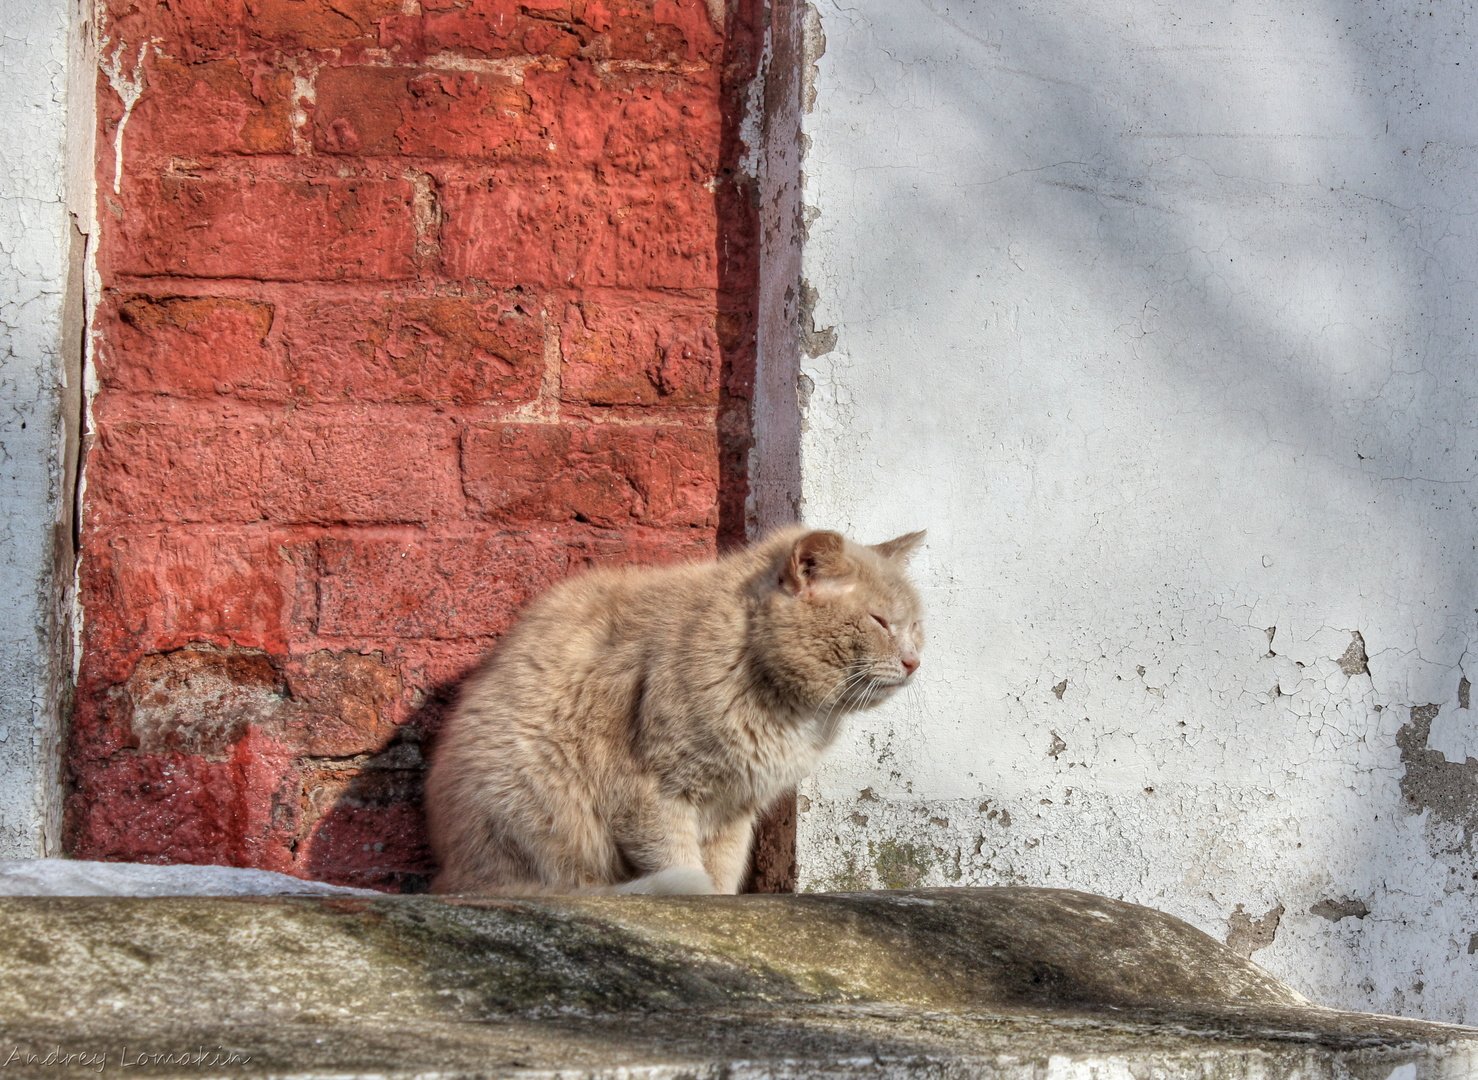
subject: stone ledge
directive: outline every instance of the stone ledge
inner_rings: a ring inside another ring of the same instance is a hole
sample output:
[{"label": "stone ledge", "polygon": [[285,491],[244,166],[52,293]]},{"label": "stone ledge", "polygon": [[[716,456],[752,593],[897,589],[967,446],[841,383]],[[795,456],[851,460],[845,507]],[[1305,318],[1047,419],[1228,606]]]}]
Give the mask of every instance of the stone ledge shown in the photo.
[{"label": "stone ledge", "polygon": [[509,900],[422,897],[0,898],[0,1077],[122,1072],[138,1076],[564,1077],[903,1076],[1046,1078],[1190,1077],[1409,1080],[1478,1076],[1478,1030],[1319,1009],[1222,945],[1178,920],[1150,909],[1059,889],[997,888],[833,895]]}]

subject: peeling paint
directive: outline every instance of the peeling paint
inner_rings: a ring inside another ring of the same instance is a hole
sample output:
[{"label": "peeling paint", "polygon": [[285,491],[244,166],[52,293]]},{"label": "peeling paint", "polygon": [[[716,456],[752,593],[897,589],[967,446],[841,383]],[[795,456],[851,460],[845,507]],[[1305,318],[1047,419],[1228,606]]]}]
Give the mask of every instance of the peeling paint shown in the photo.
[{"label": "peeling paint", "polygon": [[1348,647],[1336,662],[1343,673],[1348,676],[1369,675],[1368,659],[1366,654],[1364,640],[1360,632],[1354,631]]},{"label": "peeling paint", "polygon": [[1478,831],[1478,760],[1470,758],[1461,763],[1450,763],[1443,754],[1428,748],[1428,739],[1433,722],[1439,715],[1439,705],[1428,704],[1410,708],[1410,721],[1396,733],[1396,742],[1400,750],[1404,772],[1400,780],[1400,788],[1409,812],[1415,815],[1430,811],[1430,824],[1452,826],[1457,832],[1446,843],[1429,827],[1435,850],[1454,850],[1458,845],[1472,851],[1474,838]]},{"label": "peeling paint", "polygon": [[1243,957],[1250,957],[1252,953],[1269,946],[1274,942],[1285,908],[1281,903],[1255,919],[1245,912],[1242,904],[1238,904],[1227,920],[1226,945]]},{"label": "peeling paint", "polygon": [[802,280],[800,288],[800,324],[803,347],[807,355],[814,359],[833,351],[837,344],[837,333],[834,326],[818,328],[815,322],[814,313],[819,297],[817,291],[809,282]]},{"label": "peeling paint", "polygon": [[1362,900],[1350,898],[1342,899],[1324,898],[1309,908],[1309,913],[1322,917],[1332,922],[1351,917],[1362,920],[1369,915],[1369,908]]}]

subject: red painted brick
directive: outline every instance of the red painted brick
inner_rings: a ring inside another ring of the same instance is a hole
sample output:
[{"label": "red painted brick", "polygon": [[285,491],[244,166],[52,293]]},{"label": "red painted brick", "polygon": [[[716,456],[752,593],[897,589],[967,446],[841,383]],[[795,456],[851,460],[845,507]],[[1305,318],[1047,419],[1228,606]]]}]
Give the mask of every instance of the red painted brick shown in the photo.
[{"label": "red painted brick", "polygon": [[314,399],[372,402],[414,402],[511,405],[532,401],[538,394],[544,373],[545,321],[538,301],[518,292],[488,298],[404,296],[389,294],[353,299],[308,297],[284,307],[281,320],[293,387],[298,394]]},{"label": "red painted brick", "polygon": [[724,46],[723,33],[710,20],[707,3],[688,0],[588,0],[577,5],[581,19],[600,33],[587,54],[600,59],[631,59],[660,63],[674,63],[701,59],[715,61],[721,58]]},{"label": "red painted brick", "polygon": [[[289,153],[293,150],[292,117],[295,103],[293,77],[291,71],[232,60],[224,60],[187,64],[168,56],[157,56],[146,62],[144,90],[130,115],[124,141],[126,167],[132,170],[148,158],[189,157],[222,153],[249,154]],[[104,133],[111,138],[114,127],[105,123]]]},{"label": "red painted brick", "polygon": [[281,351],[268,343],[274,320],[274,305],[263,301],[223,297],[120,295],[108,295],[94,325],[101,341],[96,356],[102,385],[144,393],[180,395],[234,394],[251,398],[284,398],[288,389],[287,370]]},{"label": "red painted brick", "polygon": [[629,529],[592,531],[578,538],[571,538],[570,553],[572,568],[587,568],[612,565],[641,565],[654,566],[711,559],[715,553],[714,534],[709,530],[679,529]]},{"label": "red painted brick", "polygon": [[568,557],[562,545],[544,538],[503,534],[478,533],[473,535],[327,538],[320,545],[323,573],[320,586],[319,633],[358,639],[486,637],[503,633],[526,602],[566,573]]},{"label": "red painted brick", "polygon": [[341,48],[347,45],[372,43],[377,37],[379,22],[401,10],[401,0],[244,0],[246,19],[241,29],[249,42],[268,42],[284,50]]},{"label": "red painted brick", "polygon": [[514,3],[509,0],[424,0],[422,21],[418,29],[422,45],[429,53],[443,50],[492,57],[523,55],[573,56],[578,53],[597,59],[629,59],[667,63],[720,58],[724,40],[711,24],[702,0],[648,0],[636,3],[560,2]]},{"label": "red painted brick", "polygon": [[629,524],[708,527],[716,524],[717,444],[712,430],[620,425],[551,425],[507,424],[470,428],[464,439],[463,470],[465,491],[474,512],[498,521],[579,521],[607,527]]},{"label": "red painted brick", "polygon": [[301,752],[310,756],[339,758],[383,751],[395,736],[403,689],[399,674],[383,655],[349,651],[317,650],[304,657],[290,659],[285,666],[288,687],[296,707],[292,715],[286,718],[285,741]]},{"label": "red painted brick", "polygon": [[584,49],[594,37],[593,31],[573,19],[569,3],[540,0],[534,3],[499,0],[423,0],[421,15],[412,29],[407,25],[403,32],[414,33],[419,44],[427,53],[449,52],[499,58],[519,55],[569,57]]},{"label": "red painted brick", "polygon": [[690,180],[705,184],[719,171],[722,128],[717,77],[712,71],[689,74],[635,70],[600,71],[590,64],[574,64],[529,68],[523,80],[534,114],[545,121],[563,159],[613,177],[628,174],[654,181]]},{"label": "red painted brick", "polygon": [[719,315],[710,304],[660,303],[652,300],[592,299],[568,303],[561,330],[561,392],[566,401],[597,405],[716,405],[726,342],[731,335],[732,320]]},{"label": "red painted brick", "polygon": [[68,807],[69,853],[81,858],[240,865],[292,872],[292,847],[297,825],[299,783],[288,750],[270,739],[250,730],[219,761],[186,754],[122,753],[105,762],[85,765],[76,772]]},{"label": "red painted brick", "polygon": [[335,419],[298,414],[284,417],[239,419],[100,420],[98,438],[89,459],[90,517],[95,522],[420,522],[459,512],[456,433],[449,421],[387,421],[370,413]]},{"label": "red painted brick", "polygon": [[[289,641],[312,627],[311,543],[303,540],[215,528],[196,530],[177,527],[164,531],[99,538],[104,552],[93,551],[85,562],[98,564],[107,572],[110,602],[106,622],[126,630],[130,652],[162,651],[198,641],[257,648],[280,655],[287,651]],[[89,627],[101,620],[89,619]]]},{"label": "red painted brick", "polygon": [[551,155],[550,137],[542,120],[531,115],[529,96],[512,76],[459,70],[425,71],[413,68],[357,67],[324,69],[318,76],[314,123],[314,147],[328,153],[371,155],[405,155],[467,159],[546,159]]},{"label": "red painted brick", "polygon": [[714,196],[701,183],[687,182],[646,186],[640,183],[604,184],[584,173],[505,176],[491,182],[449,181],[443,188],[444,225],[442,232],[444,269],[453,278],[477,278],[496,284],[517,284],[696,289],[719,286],[718,223],[714,214]]},{"label": "red painted brick", "polygon": [[123,43],[132,51],[141,42],[149,41],[165,54],[188,60],[265,51],[294,53],[323,50],[347,50],[352,54],[377,43],[381,23],[400,12],[401,0],[108,0],[104,25],[105,45]]},{"label": "red painted brick", "polygon": [[201,173],[131,174],[125,179],[122,218],[105,231],[102,263],[106,272],[148,276],[167,275],[212,278],[245,277],[257,280],[397,280],[413,276],[417,237],[412,215],[413,189],[408,181],[329,177],[285,180],[223,171]]}]

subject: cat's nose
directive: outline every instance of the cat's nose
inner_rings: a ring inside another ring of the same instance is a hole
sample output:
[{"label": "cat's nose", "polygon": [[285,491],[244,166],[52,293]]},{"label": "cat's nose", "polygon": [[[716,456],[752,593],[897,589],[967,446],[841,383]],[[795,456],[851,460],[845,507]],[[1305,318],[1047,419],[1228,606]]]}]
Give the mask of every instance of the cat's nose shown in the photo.
[{"label": "cat's nose", "polygon": [[911,676],[920,664],[919,658],[915,656],[901,656],[900,661],[907,675]]}]

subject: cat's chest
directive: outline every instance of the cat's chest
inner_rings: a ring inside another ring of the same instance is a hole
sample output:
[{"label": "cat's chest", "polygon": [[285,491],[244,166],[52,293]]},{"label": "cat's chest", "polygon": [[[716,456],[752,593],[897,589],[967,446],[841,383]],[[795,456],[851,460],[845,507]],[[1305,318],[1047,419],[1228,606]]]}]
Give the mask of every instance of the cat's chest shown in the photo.
[{"label": "cat's chest", "polygon": [[719,780],[719,786],[729,785],[737,801],[756,807],[767,806],[813,771],[824,749],[813,724],[788,718],[781,720],[767,716],[750,717],[742,737],[730,745],[735,752],[729,756],[722,771],[728,775]]}]

